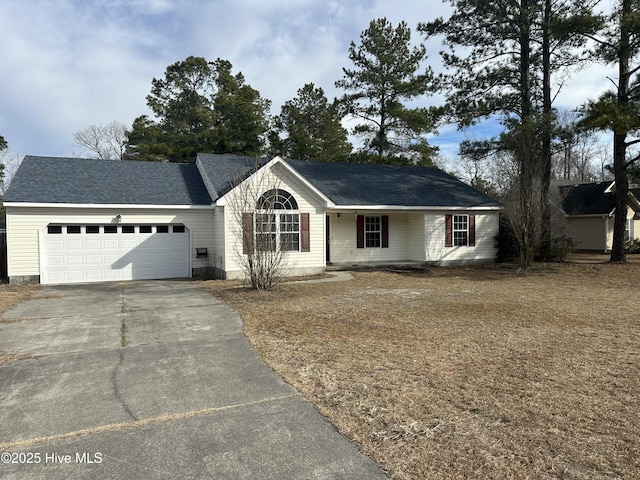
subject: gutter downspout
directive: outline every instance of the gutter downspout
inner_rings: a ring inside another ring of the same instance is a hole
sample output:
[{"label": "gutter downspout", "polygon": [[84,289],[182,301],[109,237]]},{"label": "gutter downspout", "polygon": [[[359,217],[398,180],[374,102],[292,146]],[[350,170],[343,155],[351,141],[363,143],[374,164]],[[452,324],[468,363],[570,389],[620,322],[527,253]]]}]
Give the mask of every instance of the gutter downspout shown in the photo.
[{"label": "gutter downspout", "polygon": [[609,251],[608,239],[609,223],[609,219],[610,217],[611,216],[607,215],[603,217],[605,221],[604,238],[604,253],[608,253]]}]

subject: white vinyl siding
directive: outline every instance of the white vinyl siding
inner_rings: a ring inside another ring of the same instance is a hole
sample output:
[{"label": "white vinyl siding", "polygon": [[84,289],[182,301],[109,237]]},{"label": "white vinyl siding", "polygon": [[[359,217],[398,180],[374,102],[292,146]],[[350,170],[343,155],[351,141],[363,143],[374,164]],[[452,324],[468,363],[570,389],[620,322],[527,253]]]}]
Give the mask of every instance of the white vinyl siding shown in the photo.
[{"label": "white vinyl siding", "polygon": [[380,211],[365,213],[368,215],[389,215],[389,248],[356,248],[356,215],[342,212],[339,219],[336,213],[331,213],[331,262],[339,264],[354,264],[370,262],[393,262],[412,261],[440,263],[444,264],[449,263],[485,262],[494,260],[496,255],[495,238],[498,232],[498,212],[468,212],[475,214],[475,231],[476,245],[472,247],[445,247],[445,212],[391,212]]},{"label": "white vinyl siding", "polygon": [[[389,219],[388,229],[389,237],[388,248],[357,248],[357,223],[356,216],[352,213],[341,213],[339,219],[334,212],[331,216],[331,263],[354,263],[388,261],[400,261],[413,260],[410,256],[410,245],[416,243],[409,239],[409,218],[416,218],[416,216],[405,213],[391,213],[379,211],[367,211],[364,218],[369,217],[388,215]],[[412,248],[414,252],[419,252],[420,248]],[[416,228],[411,230],[416,233]]]},{"label": "white vinyl siding", "polygon": [[[297,213],[309,213],[309,226],[310,252],[305,252],[296,251],[287,253],[287,266],[290,270],[292,275],[316,274],[324,271],[325,263],[325,222],[324,207],[320,202],[316,194],[292,175],[282,166],[276,164],[270,172],[265,172],[265,177],[255,181],[256,190],[262,190],[258,193],[250,196],[256,199],[267,190],[276,187],[289,192],[295,199],[298,205]],[[224,261],[227,278],[242,278],[243,274],[241,266],[242,255],[242,226],[236,214],[244,212],[234,212],[231,199],[224,208],[225,226],[225,247]],[[248,213],[255,213],[255,209],[248,209]],[[233,190],[228,196],[233,196]]]},{"label": "white vinyl siding", "polygon": [[89,208],[39,207],[22,207],[8,206],[7,211],[8,276],[36,276],[40,274],[39,265],[39,231],[50,224],[67,225],[109,225],[117,215],[121,215],[120,223],[129,225],[184,224],[191,232],[191,246],[192,268],[206,267],[207,258],[195,258],[195,248],[207,248],[209,252],[214,252],[212,210],[206,209],[169,209],[165,210],[153,209],[131,209],[104,207]]},{"label": "white vinyl siding", "polygon": [[[443,264],[452,263],[463,263],[484,262],[494,260],[496,255],[496,237],[499,227],[498,212],[492,212],[488,213],[475,211],[467,213],[475,215],[475,246],[469,247],[445,247],[446,225],[445,213],[435,212],[425,214],[426,261]],[[451,212],[455,215],[459,215],[459,212]]]},{"label": "white vinyl siding", "polygon": [[213,214],[214,245],[213,256],[210,252],[209,262],[210,261],[212,267],[219,269],[220,271],[224,271],[226,267],[225,264],[226,253],[227,249],[225,247],[225,207],[216,207]]}]

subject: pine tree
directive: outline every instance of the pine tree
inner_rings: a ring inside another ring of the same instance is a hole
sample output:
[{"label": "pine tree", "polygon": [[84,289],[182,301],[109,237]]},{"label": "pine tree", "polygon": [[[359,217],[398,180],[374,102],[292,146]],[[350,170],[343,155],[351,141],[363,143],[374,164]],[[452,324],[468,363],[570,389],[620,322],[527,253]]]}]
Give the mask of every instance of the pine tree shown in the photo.
[{"label": "pine tree", "polygon": [[361,122],[351,132],[363,139],[362,156],[370,161],[400,163],[429,163],[437,150],[426,142],[425,135],[435,129],[436,110],[432,108],[409,108],[407,104],[433,92],[431,69],[421,67],[426,58],[426,48],[422,45],[411,48],[411,32],[406,23],[401,21],[395,28],[385,17],[370,22],[369,27],[361,33],[359,46],[352,41],[349,50],[349,58],[354,65],[353,69],[343,68],[344,76],[335,85],[347,92],[340,100],[348,113]]},{"label": "pine tree", "polygon": [[640,70],[640,0],[617,0],[613,13],[605,17],[598,18],[591,16],[577,17],[577,21],[587,21],[599,20],[602,27],[600,34],[590,37],[599,44],[596,53],[601,61],[608,64],[616,64],[618,68],[618,77],[615,83],[615,90],[607,92],[598,99],[587,104],[582,125],[588,128],[613,131],[613,165],[615,184],[615,210],[613,240],[610,262],[626,262],[625,236],[629,182],[629,176],[640,163],[640,155],[631,152],[631,147],[640,143],[640,86],[637,75]]},{"label": "pine tree", "polygon": [[345,160],[351,152],[352,147],[347,138],[347,132],[341,123],[342,116],[335,101],[330,103],[321,88],[310,82],[297,91],[297,97],[287,102],[282,106],[280,115],[274,120],[280,135],[272,137],[272,153],[295,159],[325,161],[336,161]]}]

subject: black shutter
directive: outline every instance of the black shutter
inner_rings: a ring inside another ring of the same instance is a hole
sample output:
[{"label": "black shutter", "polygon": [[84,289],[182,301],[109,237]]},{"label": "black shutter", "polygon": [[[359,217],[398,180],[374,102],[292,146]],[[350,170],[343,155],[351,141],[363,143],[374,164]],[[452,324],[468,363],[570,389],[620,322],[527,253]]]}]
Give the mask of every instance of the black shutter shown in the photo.
[{"label": "black shutter", "polygon": [[364,248],[365,244],[365,217],[362,215],[357,215],[357,248]]},{"label": "black shutter", "polygon": [[242,213],[242,232],[243,250],[243,254],[253,253],[254,247],[254,218],[252,213]]},{"label": "black shutter", "polygon": [[309,252],[310,250],[309,217],[309,213],[300,213],[300,244],[301,252]]},{"label": "black shutter", "polygon": [[382,237],[381,240],[381,244],[382,248],[388,248],[389,246],[389,216],[384,214],[381,218],[381,233]]},{"label": "black shutter", "polygon": [[452,214],[446,214],[445,219],[446,224],[445,235],[445,247],[452,247],[453,245],[453,218]]}]

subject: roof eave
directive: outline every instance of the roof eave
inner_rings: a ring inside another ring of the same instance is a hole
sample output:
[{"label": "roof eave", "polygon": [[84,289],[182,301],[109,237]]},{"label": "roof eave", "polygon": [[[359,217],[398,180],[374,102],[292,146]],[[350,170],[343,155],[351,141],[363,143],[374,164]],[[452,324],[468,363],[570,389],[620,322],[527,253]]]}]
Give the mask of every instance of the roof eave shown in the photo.
[{"label": "roof eave", "polygon": [[335,205],[329,208],[332,210],[378,210],[423,211],[427,210],[432,211],[499,211],[505,208],[502,206],[432,206],[427,205],[419,206],[391,205]]},{"label": "roof eave", "polygon": [[159,209],[213,209],[216,205],[191,205],[179,204],[175,205],[143,204],[95,204],[89,203],[85,204],[73,203],[48,203],[26,202],[4,202],[4,207],[17,207],[40,208],[75,208],[80,209],[85,208],[110,209]]}]

